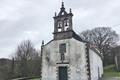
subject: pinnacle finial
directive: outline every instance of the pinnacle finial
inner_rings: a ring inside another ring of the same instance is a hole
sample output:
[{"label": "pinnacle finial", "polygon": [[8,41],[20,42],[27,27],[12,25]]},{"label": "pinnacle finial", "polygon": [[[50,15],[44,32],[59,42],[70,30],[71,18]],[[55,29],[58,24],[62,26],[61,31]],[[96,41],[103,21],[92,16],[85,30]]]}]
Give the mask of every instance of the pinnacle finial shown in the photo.
[{"label": "pinnacle finial", "polygon": [[64,6],[64,2],[62,2],[61,9],[63,12],[65,10]]},{"label": "pinnacle finial", "polygon": [[70,13],[72,13],[72,9],[70,7]]},{"label": "pinnacle finial", "polygon": [[42,45],[44,45],[44,40],[42,40]]},{"label": "pinnacle finial", "polygon": [[64,7],[64,2],[62,2],[62,7]]},{"label": "pinnacle finial", "polygon": [[62,7],[64,7],[64,2],[62,0]]},{"label": "pinnacle finial", "polygon": [[57,14],[55,11],[55,16],[56,18]]}]

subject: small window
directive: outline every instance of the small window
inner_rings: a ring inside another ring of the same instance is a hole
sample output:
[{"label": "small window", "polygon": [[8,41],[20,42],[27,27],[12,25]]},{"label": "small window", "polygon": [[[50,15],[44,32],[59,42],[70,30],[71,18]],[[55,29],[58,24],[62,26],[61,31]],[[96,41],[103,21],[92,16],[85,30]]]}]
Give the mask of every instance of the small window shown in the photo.
[{"label": "small window", "polygon": [[59,52],[62,53],[66,53],[66,44],[64,43],[62,44],[60,44],[59,47]]}]

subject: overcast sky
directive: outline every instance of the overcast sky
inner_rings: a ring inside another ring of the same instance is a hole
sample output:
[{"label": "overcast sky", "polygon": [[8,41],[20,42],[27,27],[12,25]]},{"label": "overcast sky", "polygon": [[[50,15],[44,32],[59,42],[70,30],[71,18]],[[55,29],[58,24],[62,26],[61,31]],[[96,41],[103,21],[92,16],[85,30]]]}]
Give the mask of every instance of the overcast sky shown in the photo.
[{"label": "overcast sky", "polygon": [[[42,39],[43,40],[45,40],[45,43],[52,39],[52,34],[54,26],[53,20],[54,12],[56,12],[58,13],[60,9],[62,0],[0,0],[0,58],[5,58],[10,57],[11,54],[14,53],[17,46],[21,41],[29,39],[33,42],[34,46],[38,49],[40,49]],[[120,34],[120,0],[63,0],[65,3],[65,7],[68,12],[70,7],[71,8],[74,15],[73,18],[73,25],[74,30],[78,33],[82,31],[87,29],[91,29],[95,27],[105,26],[109,26],[119,34]]]}]

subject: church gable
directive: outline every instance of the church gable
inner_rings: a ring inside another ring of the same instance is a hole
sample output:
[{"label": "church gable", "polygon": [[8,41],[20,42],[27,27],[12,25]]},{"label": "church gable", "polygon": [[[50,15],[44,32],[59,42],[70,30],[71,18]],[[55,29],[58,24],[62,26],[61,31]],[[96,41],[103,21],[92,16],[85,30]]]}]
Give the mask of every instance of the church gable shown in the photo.
[{"label": "church gable", "polygon": [[[44,46],[44,50],[43,52],[44,56],[43,58],[44,62],[43,60],[44,63],[42,64],[47,66],[44,66],[44,71],[42,71],[47,73],[45,74],[48,74],[47,71],[46,72],[47,67],[51,70],[52,68],[56,69],[54,71],[58,70],[59,67],[67,67],[67,68],[71,70],[69,70],[70,74],[67,76],[70,76],[76,80],[77,78],[78,77],[74,77],[78,75],[79,75],[83,74],[82,75],[81,79],[87,80],[84,78],[87,78],[88,75],[85,73],[87,73],[87,69],[86,54],[86,48],[85,43],[83,43],[73,38],[71,39],[55,40]],[[54,74],[58,72],[56,72],[52,74],[49,74],[51,76],[56,75]],[[84,66],[84,69],[81,67]],[[70,75],[75,75],[75,76],[72,76]],[[77,70],[77,74],[76,72]],[[80,72],[81,71],[83,72]]]}]

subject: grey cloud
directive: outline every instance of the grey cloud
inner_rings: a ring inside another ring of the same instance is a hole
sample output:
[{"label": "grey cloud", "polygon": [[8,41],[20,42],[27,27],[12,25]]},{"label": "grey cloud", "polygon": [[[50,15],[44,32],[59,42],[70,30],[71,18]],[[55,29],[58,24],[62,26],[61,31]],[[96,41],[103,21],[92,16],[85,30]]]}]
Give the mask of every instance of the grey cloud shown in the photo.
[{"label": "grey cloud", "polygon": [[[52,39],[53,25],[54,25],[53,20],[54,13],[55,11],[58,13],[60,9],[61,5],[61,1],[57,0],[0,0],[0,43],[0,57],[9,57],[10,54],[13,53],[18,44],[23,40],[28,39],[32,40],[36,48],[40,48],[41,41],[44,40],[47,42],[51,39]],[[119,12],[120,6],[120,1],[118,0],[64,0],[66,9],[68,12],[70,7],[71,8],[72,8],[74,15],[73,19],[74,25],[74,29],[76,32],[80,32],[84,30],[93,28],[99,26],[110,26],[114,25],[119,24],[120,18],[119,20],[120,14],[120,10]],[[119,33],[120,33],[120,28],[116,27],[111,27],[115,30]]]}]

